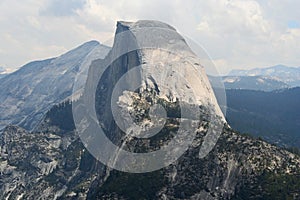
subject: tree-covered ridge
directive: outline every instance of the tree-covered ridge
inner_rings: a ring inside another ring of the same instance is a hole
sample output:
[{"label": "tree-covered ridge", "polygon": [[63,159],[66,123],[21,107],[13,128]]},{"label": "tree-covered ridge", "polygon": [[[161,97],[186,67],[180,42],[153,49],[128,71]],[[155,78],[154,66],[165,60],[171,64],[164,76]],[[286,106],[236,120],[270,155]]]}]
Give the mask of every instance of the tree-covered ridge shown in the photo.
[{"label": "tree-covered ridge", "polygon": [[270,142],[280,146],[295,147],[300,148],[300,134],[299,136],[300,125],[299,121],[300,117],[300,106],[299,102],[300,96],[300,88],[294,88],[290,89],[268,92],[248,90],[226,90],[227,100],[227,113],[226,117],[229,124],[234,129],[244,133],[249,133],[255,136],[259,136]]},{"label": "tree-covered ridge", "polygon": [[71,131],[75,129],[75,126],[72,113],[72,103],[70,100],[66,100],[68,101],[63,102],[52,107],[46,114],[46,115],[45,119],[48,120],[49,125],[58,127],[64,131]]}]

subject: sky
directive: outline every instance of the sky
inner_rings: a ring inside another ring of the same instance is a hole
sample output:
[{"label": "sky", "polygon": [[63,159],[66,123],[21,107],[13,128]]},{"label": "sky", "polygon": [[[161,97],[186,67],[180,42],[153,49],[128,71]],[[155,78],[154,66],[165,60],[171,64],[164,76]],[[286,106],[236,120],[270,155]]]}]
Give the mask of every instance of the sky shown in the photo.
[{"label": "sky", "polygon": [[57,56],[85,42],[92,40],[97,40],[102,43],[113,38],[117,20],[134,21],[141,19],[161,20],[175,27],[177,31],[190,38],[199,44],[207,51],[220,73],[225,74],[232,69],[249,69],[259,67],[265,67],[280,64],[291,66],[300,66],[300,1],[296,0],[210,0],[144,0],[29,0],[0,0],[0,7],[0,66],[12,72],[30,61],[43,59]]}]

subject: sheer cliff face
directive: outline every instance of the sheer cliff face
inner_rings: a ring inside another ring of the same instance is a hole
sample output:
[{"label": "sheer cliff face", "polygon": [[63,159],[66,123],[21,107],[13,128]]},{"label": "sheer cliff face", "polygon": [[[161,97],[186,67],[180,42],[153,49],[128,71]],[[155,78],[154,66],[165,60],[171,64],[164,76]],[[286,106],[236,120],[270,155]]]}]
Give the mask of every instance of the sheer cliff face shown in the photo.
[{"label": "sheer cliff face", "polygon": [[[200,125],[201,107],[205,107],[209,113],[205,114],[220,121],[219,131],[215,130],[212,136],[204,141],[205,152],[204,156],[211,150],[222,130],[225,120],[216,99],[204,69],[198,58],[190,48],[182,36],[173,28],[166,24],[155,21],[139,21],[134,23],[118,22],[113,47],[105,59],[93,62],[90,68],[89,75],[82,100],[76,103],[75,110],[80,110],[83,104],[88,112],[77,117],[77,111],[75,115],[75,121],[82,133],[81,139],[86,139],[85,144],[90,151],[95,153],[95,157],[102,157],[98,155],[99,150],[95,150],[100,145],[92,141],[86,130],[91,130],[100,126],[106,132],[99,137],[111,140],[100,144],[110,151],[114,151],[116,155],[130,156],[127,152],[118,149],[118,145],[124,146],[126,142],[134,143],[136,137],[145,139],[144,130],[162,130],[157,127],[174,126],[181,133],[175,136],[177,146],[181,148],[181,154],[187,148]],[[168,105],[180,111],[172,116],[167,111],[165,117],[160,115],[159,124],[154,123],[157,114],[164,114],[163,109]],[[161,153],[161,160],[167,160],[166,163],[176,160],[179,156],[171,157],[170,155]],[[171,148],[167,145],[161,145],[165,148],[155,147],[159,149]],[[110,156],[105,156],[104,163],[108,162]],[[132,171],[126,164],[124,171]],[[152,147],[144,147],[150,151],[154,151]],[[148,166],[147,162],[143,163],[142,166]],[[138,156],[132,158],[137,162]],[[115,146],[109,142],[113,141]],[[166,119],[166,124],[162,123]],[[87,121],[85,115],[88,115]],[[94,134],[93,138],[98,136]]]},{"label": "sheer cliff face", "polygon": [[[118,99],[113,99],[113,93],[120,94],[124,91],[130,91],[134,90],[139,93],[154,90],[158,98],[164,99],[169,102],[174,102],[178,101],[190,104],[197,105],[209,106],[214,113],[219,116],[225,121],[210,84],[204,69],[196,55],[192,51],[182,36],[176,32],[174,28],[164,23],[156,21],[139,21],[134,23],[128,22],[118,22],[114,43],[111,51],[105,59],[96,61],[91,65],[87,88],[97,89],[96,108],[100,113],[97,118],[109,127],[112,120],[111,103],[115,100],[119,104],[130,101],[128,94]],[[98,83],[97,87],[94,83]]]},{"label": "sheer cliff face", "polygon": [[[129,43],[136,43],[136,58],[138,58],[139,68],[142,90],[146,90],[150,88],[156,89],[158,91],[158,97],[173,102],[177,99],[188,103],[207,106],[209,104],[215,111],[218,116],[223,116],[218,105],[204,69],[196,55],[192,51],[184,39],[173,27],[158,21],[140,21],[133,23],[119,22],[117,26],[117,38],[115,42],[117,46],[125,46],[124,40],[118,41],[118,33],[121,32],[121,35],[132,35],[132,36],[133,41]],[[135,67],[128,64],[128,69]],[[122,32],[119,30],[128,30]]]}]

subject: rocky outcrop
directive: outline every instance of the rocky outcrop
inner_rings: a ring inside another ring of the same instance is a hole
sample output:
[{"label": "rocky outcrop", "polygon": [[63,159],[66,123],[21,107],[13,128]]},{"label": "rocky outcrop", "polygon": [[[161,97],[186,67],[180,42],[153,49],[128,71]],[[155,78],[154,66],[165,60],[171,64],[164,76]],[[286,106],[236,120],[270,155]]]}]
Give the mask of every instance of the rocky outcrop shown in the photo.
[{"label": "rocky outcrop", "polygon": [[[0,175],[0,189],[1,199],[50,199],[60,198],[65,199],[174,199],[233,199],[244,187],[252,188],[259,184],[258,180],[264,173],[274,174],[279,177],[284,175],[297,177],[300,171],[300,160],[298,156],[262,141],[238,134],[228,128],[224,130],[215,147],[205,159],[199,159],[199,149],[206,126],[203,121],[203,127],[187,152],[177,161],[166,168],[153,172],[142,174],[133,174],[111,170],[109,176],[105,177],[107,171],[103,165],[95,160],[82,145],[73,131],[60,136],[50,132],[51,130],[62,131],[57,127],[47,126],[48,132],[29,133],[20,128],[11,126],[6,129],[0,139],[1,148]],[[262,199],[268,197],[267,189],[262,186],[257,197],[252,196],[253,199]],[[287,182],[282,183],[278,177],[276,184],[300,184],[296,182],[291,183]],[[294,190],[293,198],[299,197],[300,191]]]},{"label": "rocky outcrop", "polygon": [[[198,158],[199,146],[201,143],[201,135],[204,134],[205,130],[198,133],[198,138],[195,139],[192,146],[178,161],[164,169],[146,174],[131,174],[115,171],[111,172],[110,176],[104,184],[98,188],[97,192],[90,194],[90,198],[105,199],[234,199],[243,196],[243,188],[247,188],[254,193],[246,193],[248,199],[271,199],[275,196],[281,194],[281,192],[272,190],[264,185],[257,189],[252,189],[260,186],[260,181],[266,181],[263,177],[265,173],[274,176],[274,180],[282,189],[289,184],[300,184],[295,182],[286,182],[280,181],[280,177],[285,176],[291,177],[299,175],[300,165],[300,161],[299,157],[287,151],[278,148],[263,141],[243,136],[226,127],[213,150],[209,155],[202,159]],[[284,198],[300,198],[300,188],[293,190],[289,190],[295,194],[286,193]],[[267,180],[267,185],[272,185],[271,181]]]}]

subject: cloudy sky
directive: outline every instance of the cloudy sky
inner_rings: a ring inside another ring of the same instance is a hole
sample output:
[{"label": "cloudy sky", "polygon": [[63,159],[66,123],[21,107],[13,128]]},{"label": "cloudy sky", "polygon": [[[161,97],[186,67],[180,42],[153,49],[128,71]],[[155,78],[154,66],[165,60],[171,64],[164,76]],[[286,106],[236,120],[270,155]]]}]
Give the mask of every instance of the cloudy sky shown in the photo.
[{"label": "cloudy sky", "polygon": [[181,33],[188,36],[204,47],[221,73],[227,73],[230,69],[263,67],[281,64],[292,66],[300,66],[300,1],[296,0],[210,0],[151,0],[145,1],[135,0],[17,0],[0,0],[0,35],[1,39],[0,48],[0,65],[11,70],[16,69],[32,60],[42,59],[59,55],[87,41],[94,39],[103,42],[111,38],[114,33],[117,20],[125,20],[134,21],[140,19],[153,19],[163,21],[172,25]]}]

